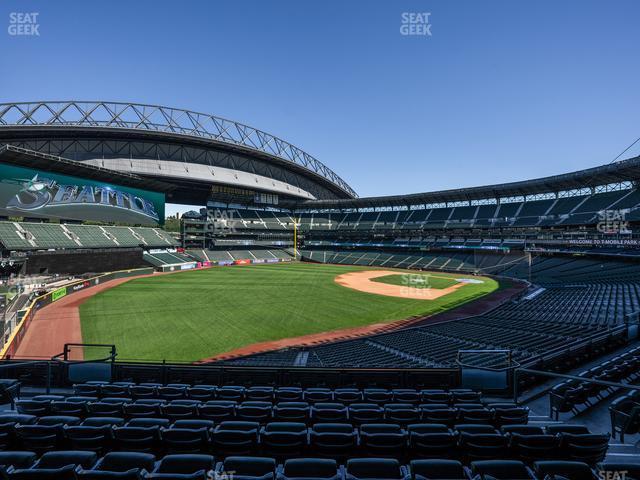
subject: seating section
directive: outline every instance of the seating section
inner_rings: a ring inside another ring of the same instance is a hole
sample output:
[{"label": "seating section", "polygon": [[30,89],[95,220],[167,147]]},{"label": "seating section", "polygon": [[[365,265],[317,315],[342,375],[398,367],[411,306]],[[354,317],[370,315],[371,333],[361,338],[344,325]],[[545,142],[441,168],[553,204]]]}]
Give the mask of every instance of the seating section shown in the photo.
[{"label": "seating section", "polygon": [[194,258],[174,250],[154,250],[143,252],[143,257],[145,261],[157,267],[182,265],[187,264],[194,264],[195,262]]},{"label": "seating section", "polygon": [[[332,212],[300,213],[294,214],[260,210],[234,209],[221,211],[210,220],[221,229],[261,231],[279,231],[294,230],[294,218],[300,231],[307,232],[335,231],[410,230],[504,227],[527,227],[580,224],[595,224],[598,220],[598,213],[604,210],[613,209],[635,212],[640,204],[640,196],[637,190],[621,190],[578,196],[525,201],[489,205],[428,208],[429,209],[391,212],[352,212],[348,213]],[[194,228],[202,224],[200,219],[187,219]]]},{"label": "seating section", "polygon": [[141,479],[204,480],[214,478],[236,478],[240,480],[310,479],[339,480],[373,479],[400,480],[416,479],[423,480],[447,479],[460,480],[481,479],[508,480],[538,480],[548,479],[585,480],[601,478],[615,478],[617,472],[625,471],[629,480],[638,479],[638,465],[603,463],[592,465],[577,461],[537,461],[529,464],[516,460],[484,460],[464,461],[441,459],[420,459],[402,463],[394,459],[364,457],[346,459],[342,465],[333,459],[307,457],[293,458],[282,461],[272,457],[238,456],[217,457],[209,454],[171,454],[163,456],[137,452],[111,452],[101,457],[92,452],[70,451],[49,452],[40,456],[28,451],[12,451],[1,453],[3,464],[0,470],[5,478],[34,480],[49,479],[63,480],[72,479]]},{"label": "seating section", "polygon": [[88,225],[41,223],[11,222],[0,222],[0,244],[7,250],[71,249],[109,248],[142,246],[150,248],[155,247],[166,248],[176,246],[177,242],[170,234],[158,228],[134,227],[119,227]]},{"label": "seating section", "polygon": [[[522,364],[536,364],[548,358],[562,359],[567,366],[581,360],[576,351],[587,344],[597,353],[624,344],[624,321],[626,316],[640,309],[640,285],[636,283],[600,283],[546,288],[534,296],[505,304],[483,315],[437,324],[426,325],[358,339],[306,348],[294,348],[239,358],[227,362],[236,365],[292,365],[318,367],[455,367],[458,350],[495,349],[510,349],[514,359]],[[479,356],[469,360],[479,366],[491,366],[497,361],[495,356]]]},{"label": "seating section", "polygon": [[194,258],[202,262],[208,261],[213,262],[232,262],[238,260],[249,260],[255,263],[269,262],[281,260],[292,260],[292,255],[281,249],[273,248],[260,248],[252,247],[245,250],[233,249],[221,249],[217,250],[207,249],[188,249],[187,253]]},{"label": "seating section", "polygon": [[[148,478],[175,478],[160,476],[166,474],[198,474],[200,479],[214,467],[214,458],[229,463],[240,476],[261,477],[281,463],[279,474],[293,478],[308,477],[306,462],[313,462],[321,478],[333,478],[344,473],[359,478],[402,478],[410,467],[427,479],[430,472],[471,472],[483,469],[537,469],[540,462],[580,462],[581,472],[590,469],[605,460],[610,435],[594,434],[584,426],[570,424],[528,425],[529,409],[510,402],[491,402],[475,391],[467,389],[440,390],[328,388],[214,386],[206,385],[89,382],[75,385],[72,396],[40,395],[16,401],[17,411],[0,414],[0,465],[9,466],[9,476],[20,469],[18,478],[31,478],[21,470],[49,470],[66,468],[68,464],[80,478],[98,478],[92,471],[126,472],[137,467],[151,474]],[[345,468],[337,471],[336,462],[343,462]],[[239,457],[254,457],[250,462]],[[464,470],[461,461],[470,467]]]},{"label": "seating section", "polygon": [[[570,380],[554,386],[549,395],[551,413],[557,420],[561,413],[571,412],[576,413],[580,407],[591,407],[595,402],[600,401],[618,390],[611,387],[577,380]],[[618,383],[635,383],[640,377],[640,346],[628,351],[579,374],[581,378]],[[633,394],[629,398],[635,399],[637,395]]]}]

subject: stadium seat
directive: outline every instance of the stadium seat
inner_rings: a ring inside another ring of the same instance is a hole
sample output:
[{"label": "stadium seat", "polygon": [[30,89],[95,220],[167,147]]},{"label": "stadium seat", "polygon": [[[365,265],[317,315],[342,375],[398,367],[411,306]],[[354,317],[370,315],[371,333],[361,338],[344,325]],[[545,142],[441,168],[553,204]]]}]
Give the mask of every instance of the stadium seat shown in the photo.
[{"label": "stadium seat", "polygon": [[310,419],[311,410],[308,403],[304,402],[280,402],[273,407],[273,418],[275,421],[286,422],[298,422],[307,423]]},{"label": "stadium seat", "polygon": [[26,469],[31,467],[37,460],[37,456],[34,452],[24,451],[0,451],[0,466],[8,467],[12,467],[16,469]]},{"label": "stadium seat", "polygon": [[95,426],[80,425],[82,426],[68,426],[64,428],[64,435],[69,446],[75,450],[91,451],[100,453],[106,451],[111,444],[112,438],[111,425]]},{"label": "stadium seat", "polygon": [[209,430],[213,429],[215,425],[214,421],[209,420],[197,419],[182,419],[176,420],[173,424],[173,428],[197,429],[201,429],[203,428]]},{"label": "stadium seat", "polygon": [[514,455],[523,461],[530,462],[537,460],[548,460],[558,458],[559,440],[557,436],[545,434],[528,434],[524,435],[519,433],[509,433],[509,447]]},{"label": "stadium seat", "polygon": [[9,473],[8,477],[12,480],[77,480],[76,467],[73,465],[68,465],[63,467],[58,468],[22,469],[16,469]]},{"label": "stadium seat", "polygon": [[163,430],[162,435],[162,439],[163,445],[168,453],[173,453],[192,454],[209,451],[211,439],[208,428],[191,429],[189,428],[173,428]]},{"label": "stadium seat", "polygon": [[[115,479],[138,480],[143,472],[152,472],[155,464],[155,456],[151,454],[130,452],[110,452],[100,459],[93,469],[80,471],[79,478],[86,480],[109,479]],[[113,475],[118,473],[122,475]]]},{"label": "stadium seat", "polygon": [[240,404],[239,404],[236,410],[236,418],[241,421],[247,421],[261,423],[266,423],[272,418],[272,403],[263,401],[246,401]]},{"label": "stadium seat", "polygon": [[253,386],[246,389],[245,396],[247,401],[259,401],[272,402],[274,398],[274,394],[275,388],[268,386]]},{"label": "stadium seat", "polygon": [[307,428],[305,424],[293,422],[272,422],[265,425],[260,432],[260,439],[263,453],[269,456],[274,456],[277,458],[297,456],[302,455],[307,445]]},{"label": "stadium seat", "polygon": [[217,425],[212,433],[212,443],[215,452],[219,452],[224,455],[251,455],[257,448],[260,425],[254,422],[226,421]]},{"label": "stadium seat", "polygon": [[441,424],[411,424],[407,426],[409,446],[409,450],[411,457],[420,458],[439,458],[458,457],[457,446],[458,439],[457,434],[450,430],[447,425]]},{"label": "stadium seat", "polygon": [[154,404],[140,403],[136,402],[134,403],[124,404],[122,408],[124,415],[128,418],[155,417],[161,416],[160,405],[158,404]]},{"label": "stadium seat", "polygon": [[329,403],[333,401],[333,391],[327,388],[309,388],[303,391],[303,401],[313,404],[314,403]]},{"label": "stadium seat", "polygon": [[96,464],[98,457],[95,452],[77,451],[60,451],[56,452],[45,452],[33,466],[34,469],[54,469],[72,465],[76,467],[79,466],[83,469],[90,469]]},{"label": "stadium seat", "polygon": [[123,417],[123,407],[121,404],[100,402],[91,402],[87,404],[88,415],[93,416],[116,417]]},{"label": "stadium seat", "polygon": [[120,417],[88,417],[82,422],[82,426],[93,426],[97,427],[106,426],[112,427],[113,426],[122,426],[126,423],[124,418]]},{"label": "stadium seat", "polygon": [[524,463],[518,461],[500,460],[489,460],[485,461],[475,461],[471,463],[471,470],[474,475],[478,475],[482,478],[491,478],[497,480],[535,480],[535,477],[530,470],[526,467]]},{"label": "stadium seat", "polygon": [[464,456],[470,460],[476,460],[495,459],[505,455],[508,448],[508,440],[506,436],[500,434],[478,433],[471,433],[463,432],[460,436],[459,447]]},{"label": "stadium seat", "polygon": [[361,445],[365,452],[372,456],[379,456],[383,457],[390,456],[396,457],[404,454],[407,436],[406,431],[401,428],[400,425],[390,424],[362,424],[360,427],[360,433]]},{"label": "stadium seat", "polygon": [[614,440],[619,433],[621,443],[624,443],[625,434],[630,435],[636,434],[640,432],[640,404],[634,396],[626,395],[613,401],[609,408],[611,420],[611,430]]},{"label": "stadium seat", "polygon": [[196,386],[187,388],[187,397],[196,400],[200,401],[204,403],[215,399],[216,391],[213,386]]},{"label": "stadium seat", "polygon": [[408,403],[392,403],[384,405],[384,417],[386,421],[406,425],[410,423],[415,423],[420,421],[421,417],[420,411],[418,409],[415,405]]},{"label": "stadium seat", "polygon": [[228,456],[216,469],[219,478],[226,472],[234,472],[233,475],[234,480],[274,480],[276,473],[276,462],[273,458],[255,457]]},{"label": "stadium seat", "polygon": [[[321,423],[325,422],[332,423],[338,423],[346,421],[349,419],[348,409],[344,404],[338,403],[315,403],[311,408],[311,418],[314,423]],[[377,407],[375,411],[378,411]]]},{"label": "stadium seat", "polygon": [[15,404],[18,414],[38,416],[37,417],[48,415],[50,412],[51,401],[43,400],[17,400]]},{"label": "stadium seat", "polygon": [[148,418],[144,417],[142,418],[134,418],[128,421],[126,425],[128,427],[141,427],[146,428],[150,427],[167,428],[170,426],[171,420],[164,418]]},{"label": "stadium seat", "polygon": [[594,479],[595,476],[589,465],[581,462],[561,461],[536,461],[534,464],[534,471],[539,478],[555,478],[560,477],[567,480],[587,480]]},{"label": "stadium seat", "polygon": [[424,404],[435,404],[446,405],[450,404],[452,399],[452,395],[448,392],[441,390],[422,390],[420,393],[420,401]]},{"label": "stadium seat", "polygon": [[197,418],[199,414],[198,404],[192,404],[176,403],[180,401],[175,400],[168,404],[160,405],[161,412],[164,417],[171,421],[182,419]]},{"label": "stadium seat", "polygon": [[52,450],[56,450],[61,446],[63,437],[62,428],[58,425],[49,426],[45,425],[26,425],[18,424],[15,428],[15,432],[19,443],[24,450],[31,451],[38,453],[43,453]]},{"label": "stadium seat", "polygon": [[226,400],[217,401],[213,400],[201,405],[199,408],[199,414],[200,418],[211,420],[217,423],[235,419],[236,413],[236,401],[224,401]]},{"label": "stadium seat", "polygon": [[380,405],[383,405],[392,401],[392,393],[386,389],[374,388],[365,388],[363,391],[363,401],[366,403],[372,403]]},{"label": "stadium seat", "polygon": [[282,471],[282,474],[277,477],[285,480],[320,479],[329,480],[339,480],[340,474],[336,461],[332,459],[302,458],[299,459],[290,459],[285,461]]},{"label": "stadium seat", "polygon": [[217,391],[217,395],[219,399],[238,402],[238,403],[243,401],[245,397],[245,388],[240,386],[221,386]]},{"label": "stadium seat", "polygon": [[56,426],[61,427],[65,425],[80,425],[81,419],[77,417],[73,416],[50,415],[48,416],[40,417],[37,421],[37,425]]},{"label": "stadium seat", "polygon": [[347,461],[346,470],[346,478],[349,480],[363,480],[367,479],[376,480],[401,480],[406,474],[398,461],[394,459],[368,458],[356,458]]},{"label": "stadium seat", "polygon": [[452,426],[458,420],[458,411],[455,409],[445,404],[434,404],[421,404],[419,408],[421,412],[422,420],[429,423],[440,423]]},{"label": "stadium seat", "polygon": [[158,394],[157,390],[155,386],[143,385],[133,385],[129,387],[129,392],[134,400],[137,400],[147,398],[157,398]]},{"label": "stadium seat", "polygon": [[353,388],[338,388],[334,390],[334,400],[345,405],[349,405],[353,403],[362,403],[363,397],[361,390]]},{"label": "stadium seat", "polygon": [[161,386],[163,387],[158,387],[157,392],[159,398],[169,401],[174,400],[181,399],[185,398],[186,392],[186,387],[182,386]]},{"label": "stadium seat", "polygon": [[88,414],[87,405],[88,402],[55,401],[50,403],[50,411],[52,415],[72,416],[79,417],[84,417]]},{"label": "stadium seat", "polygon": [[179,480],[207,480],[209,472],[213,470],[215,466],[214,457],[209,455],[184,454],[186,455],[167,455],[160,460],[151,474],[145,478],[152,479]]},{"label": "stadium seat", "polygon": [[160,431],[158,426],[140,427],[125,426],[123,427],[113,427],[114,448],[122,452],[138,452],[149,453],[157,450],[160,442]]},{"label": "stadium seat", "polygon": [[348,410],[349,418],[354,424],[360,424],[380,422],[384,420],[384,409],[380,406],[373,403],[354,403],[350,405]]},{"label": "stadium seat", "polygon": [[563,455],[568,459],[593,465],[603,460],[606,454],[610,437],[608,434],[580,434],[562,433],[560,436],[560,449]]},{"label": "stadium seat", "polygon": [[280,387],[275,389],[275,398],[277,402],[286,401],[303,401],[303,389],[299,387]]},{"label": "stadium seat", "polygon": [[432,460],[412,460],[410,463],[410,472],[412,480],[468,480],[469,476],[461,463],[455,460],[441,460],[436,459]]},{"label": "stadium seat", "polygon": [[310,430],[309,436],[310,440],[310,451],[319,456],[333,458],[344,458],[357,449],[358,439],[357,433],[351,424],[341,423],[317,423]]}]

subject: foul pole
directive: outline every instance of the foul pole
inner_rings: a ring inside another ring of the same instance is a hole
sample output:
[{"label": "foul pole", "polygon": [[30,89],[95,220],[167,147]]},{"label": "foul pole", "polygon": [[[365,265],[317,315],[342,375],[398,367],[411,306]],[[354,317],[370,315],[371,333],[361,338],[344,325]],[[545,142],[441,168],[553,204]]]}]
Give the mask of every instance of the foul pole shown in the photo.
[{"label": "foul pole", "polygon": [[294,251],[294,259],[297,259],[298,254],[297,245],[297,233],[298,219],[294,217],[294,231],[293,235]]}]

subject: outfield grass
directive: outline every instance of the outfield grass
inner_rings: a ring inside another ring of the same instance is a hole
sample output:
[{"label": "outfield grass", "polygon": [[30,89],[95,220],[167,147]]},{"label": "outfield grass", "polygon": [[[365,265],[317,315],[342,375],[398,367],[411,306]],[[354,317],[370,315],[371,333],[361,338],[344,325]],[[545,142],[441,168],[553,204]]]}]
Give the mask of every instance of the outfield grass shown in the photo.
[{"label": "outfield grass", "polygon": [[[361,267],[293,263],[222,267],[132,280],[89,298],[80,308],[83,342],[88,343],[114,343],[121,359],[196,361],[254,343],[394,320],[446,310],[497,289],[499,284],[492,279],[480,277],[485,283],[467,285],[444,297],[431,301],[389,297],[361,292],[338,285],[333,281],[337,275],[353,271],[369,270],[373,267]],[[443,277],[459,278],[465,275],[437,274]]]},{"label": "outfield grass", "polygon": [[453,278],[442,276],[438,274],[431,274],[415,273],[395,273],[381,277],[373,278],[372,281],[376,282],[413,288],[425,288],[444,289],[460,283]]}]

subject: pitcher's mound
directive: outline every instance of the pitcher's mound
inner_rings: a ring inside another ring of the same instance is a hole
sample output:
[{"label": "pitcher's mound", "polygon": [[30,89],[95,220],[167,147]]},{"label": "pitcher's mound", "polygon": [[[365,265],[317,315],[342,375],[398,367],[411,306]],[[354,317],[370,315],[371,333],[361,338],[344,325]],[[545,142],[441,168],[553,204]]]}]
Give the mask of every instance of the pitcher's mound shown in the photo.
[{"label": "pitcher's mound", "polygon": [[422,300],[433,300],[449,294],[465,285],[464,283],[458,283],[446,288],[418,288],[412,285],[408,281],[406,285],[396,285],[371,281],[371,280],[379,277],[393,275],[394,271],[384,270],[372,270],[370,271],[362,271],[352,272],[340,275],[335,278],[335,282],[345,287],[368,293],[411,299]]}]

